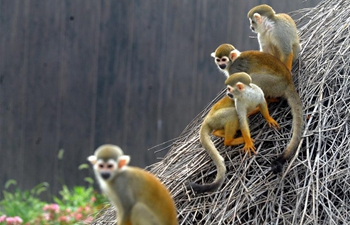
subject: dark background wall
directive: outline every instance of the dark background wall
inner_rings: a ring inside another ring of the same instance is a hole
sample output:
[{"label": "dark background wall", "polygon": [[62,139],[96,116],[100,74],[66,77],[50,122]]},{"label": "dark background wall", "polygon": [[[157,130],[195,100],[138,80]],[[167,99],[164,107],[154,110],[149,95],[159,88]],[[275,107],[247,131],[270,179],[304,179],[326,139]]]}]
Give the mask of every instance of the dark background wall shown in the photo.
[{"label": "dark background wall", "polygon": [[[0,0],[0,188],[10,179],[17,180],[19,188],[28,189],[44,181],[50,183],[52,193],[57,193],[63,182],[69,186],[84,184],[84,177],[92,174],[77,169],[79,165],[87,162],[86,158],[100,145],[106,143],[118,144],[132,158],[131,165],[144,167],[153,163],[166,152],[156,153],[148,149],[178,136],[185,127],[216,95],[223,87],[224,77],[217,69],[210,54],[220,43],[230,42],[240,50],[258,49],[257,40],[248,36],[255,36],[250,30],[246,14],[251,7],[263,3],[269,4],[278,12],[287,12],[316,5],[321,0],[268,1],[248,0],[208,0],[186,1],[142,0],[113,1],[79,0],[48,0],[44,1]],[[63,160],[57,158],[59,150],[64,150]]]}]

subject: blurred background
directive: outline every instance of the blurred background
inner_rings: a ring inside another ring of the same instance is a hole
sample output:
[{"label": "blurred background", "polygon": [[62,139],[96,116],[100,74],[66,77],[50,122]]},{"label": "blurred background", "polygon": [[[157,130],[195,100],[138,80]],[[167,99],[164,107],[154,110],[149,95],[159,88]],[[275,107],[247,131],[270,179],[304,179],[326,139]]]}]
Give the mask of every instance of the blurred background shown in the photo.
[{"label": "blurred background", "polygon": [[49,182],[51,194],[56,194],[64,182],[68,187],[85,184],[84,177],[92,175],[91,171],[77,169],[82,164],[87,163],[86,159],[99,146],[106,143],[118,144],[131,158],[131,165],[143,168],[160,160],[166,151],[155,153],[157,149],[151,147],[170,141],[162,147],[172,144],[170,140],[177,137],[191,120],[211,102],[224,86],[225,77],[217,69],[210,55],[221,43],[230,43],[240,50],[258,49],[258,42],[249,28],[249,22],[245,14],[256,5],[264,3],[271,5],[276,12],[290,12],[298,9],[316,6],[321,0],[265,0],[219,0],[175,1],[153,0],[103,0],[50,0],[42,1],[0,0],[0,190],[9,179],[16,180],[19,188],[29,189],[41,182]]}]

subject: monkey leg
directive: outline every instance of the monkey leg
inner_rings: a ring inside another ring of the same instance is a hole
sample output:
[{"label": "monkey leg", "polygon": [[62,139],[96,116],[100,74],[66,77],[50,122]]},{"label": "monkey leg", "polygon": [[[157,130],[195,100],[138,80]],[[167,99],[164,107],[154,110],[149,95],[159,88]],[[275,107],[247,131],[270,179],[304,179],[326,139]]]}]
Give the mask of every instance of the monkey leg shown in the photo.
[{"label": "monkey leg", "polygon": [[[247,117],[249,117],[259,112],[259,111],[261,112],[260,108],[258,107],[257,107],[251,111],[247,114]],[[281,100],[278,98],[272,98],[268,97],[270,98],[266,98],[267,105],[269,103],[278,102]]]},{"label": "monkey leg", "polygon": [[278,129],[280,128],[279,124],[271,117],[268,110],[267,103],[265,102],[259,105],[260,111],[263,116],[267,122],[269,126],[270,127],[274,127]]},{"label": "monkey leg", "polygon": [[250,157],[251,155],[252,152],[255,156],[257,154],[255,150],[256,149],[254,145],[253,140],[250,135],[250,132],[248,123],[246,118],[245,117],[245,121],[241,121],[241,130],[242,134],[245,144],[243,148],[243,151],[249,154]]},{"label": "monkey leg", "polygon": [[224,129],[220,129],[218,130],[214,130],[212,133],[213,135],[218,137],[225,138],[225,130]]},{"label": "monkey leg", "polygon": [[226,145],[228,146],[233,146],[238,145],[246,143],[245,142],[243,137],[237,137],[239,138],[235,138],[230,141],[231,142]]},{"label": "monkey leg", "polygon": [[293,51],[285,58],[287,59],[283,60],[284,63],[290,72],[292,69],[292,65],[294,56]]},{"label": "monkey leg", "polygon": [[237,145],[242,143],[234,139],[234,137],[236,134],[239,127],[239,124],[238,117],[235,113],[234,115],[236,115],[233,119],[225,124],[224,131],[225,136],[224,139],[224,145],[226,146]]},{"label": "monkey leg", "polygon": [[131,224],[134,225],[162,225],[157,216],[148,206],[143,203],[139,203],[136,203],[133,207],[130,214],[131,220]]},{"label": "monkey leg", "polygon": [[[227,141],[225,145],[228,146],[233,146],[243,144],[245,143],[243,137],[239,137],[237,138],[233,138],[231,141],[229,137],[228,139],[230,141]],[[225,130],[223,129],[219,130],[214,130],[212,134],[218,137],[226,138],[225,137]]]},{"label": "monkey leg", "polygon": [[253,115],[258,113],[260,111],[259,107],[256,107],[256,108],[249,112],[248,111],[247,117],[249,117]]}]

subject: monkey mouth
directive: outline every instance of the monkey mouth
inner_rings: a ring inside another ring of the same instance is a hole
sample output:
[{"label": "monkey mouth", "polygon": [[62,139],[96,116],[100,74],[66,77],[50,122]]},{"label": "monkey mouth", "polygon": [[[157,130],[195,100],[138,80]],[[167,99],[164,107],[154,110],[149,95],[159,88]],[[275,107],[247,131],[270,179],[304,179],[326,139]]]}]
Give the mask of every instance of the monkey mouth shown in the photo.
[{"label": "monkey mouth", "polygon": [[250,28],[254,33],[255,31],[255,30],[253,26],[251,26]]},{"label": "monkey mouth", "polygon": [[224,64],[220,65],[219,64],[220,69],[225,69],[226,67],[226,65]]},{"label": "monkey mouth", "polygon": [[232,99],[234,98],[233,94],[229,93],[227,93],[227,96]]}]

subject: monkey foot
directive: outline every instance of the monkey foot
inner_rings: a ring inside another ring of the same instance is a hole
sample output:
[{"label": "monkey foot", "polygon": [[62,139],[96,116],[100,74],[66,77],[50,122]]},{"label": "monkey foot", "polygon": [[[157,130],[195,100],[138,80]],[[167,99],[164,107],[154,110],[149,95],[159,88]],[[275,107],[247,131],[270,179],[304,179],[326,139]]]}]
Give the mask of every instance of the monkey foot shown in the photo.
[{"label": "monkey foot", "polygon": [[280,129],[280,127],[278,123],[272,118],[268,120],[267,121],[267,122],[269,126],[270,127],[274,127],[278,129]]},{"label": "monkey foot", "polygon": [[252,152],[255,156],[257,154],[255,150],[256,149],[253,143],[249,144],[247,142],[243,148],[243,150],[244,152],[249,154],[249,156],[250,158],[252,154],[251,154]]}]

